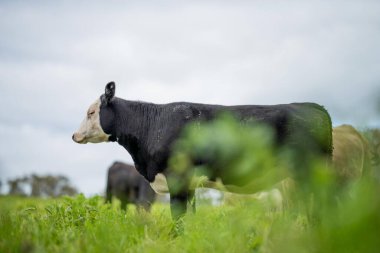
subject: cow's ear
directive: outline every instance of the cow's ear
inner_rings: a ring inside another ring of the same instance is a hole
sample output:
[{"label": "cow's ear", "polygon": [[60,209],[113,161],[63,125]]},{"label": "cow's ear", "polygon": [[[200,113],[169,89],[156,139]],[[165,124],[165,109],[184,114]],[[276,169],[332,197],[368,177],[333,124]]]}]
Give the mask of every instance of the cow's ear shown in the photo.
[{"label": "cow's ear", "polygon": [[112,98],[114,97],[115,93],[115,84],[112,80],[112,82],[109,82],[105,87],[105,98],[107,103],[109,103]]}]

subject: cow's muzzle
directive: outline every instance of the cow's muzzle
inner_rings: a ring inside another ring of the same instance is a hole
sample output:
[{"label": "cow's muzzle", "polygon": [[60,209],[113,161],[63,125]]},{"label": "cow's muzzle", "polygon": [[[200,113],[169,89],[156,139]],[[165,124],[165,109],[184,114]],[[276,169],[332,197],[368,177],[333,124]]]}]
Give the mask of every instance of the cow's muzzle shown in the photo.
[{"label": "cow's muzzle", "polygon": [[72,140],[77,143],[82,144],[86,143],[85,142],[84,140],[85,138],[81,135],[77,133],[74,133],[72,136]]}]

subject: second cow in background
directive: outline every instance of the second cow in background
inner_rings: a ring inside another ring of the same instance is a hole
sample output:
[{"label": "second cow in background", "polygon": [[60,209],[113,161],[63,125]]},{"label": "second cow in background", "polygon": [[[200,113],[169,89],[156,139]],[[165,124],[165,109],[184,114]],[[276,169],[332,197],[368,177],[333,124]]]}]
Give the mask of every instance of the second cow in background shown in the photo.
[{"label": "second cow in background", "polygon": [[333,143],[334,147],[333,152],[333,164],[337,174],[337,178],[341,184],[346,184],[350,182],[354,182],[359,179],[360,179],[363,174],[370,174],[371,165],[370,156],[370,152],[367,141],[353,126],[349,125],[339,125],[341,126],[334,127],[332,132],[333,136]]},{"label": "second cow in background", "polygon": [[106,191],[106,202],[112,203],[112,196],[117,197],[121,202],[121,208],[125,210],[128,203],[136,204],[137,208],[142,207],[147,211],[149,211],[152,203],[154,202],[156,195],[155,193],[146,179],[138,173],[134,166],[120,162],[115,162],[108,170],[107,184]]}]

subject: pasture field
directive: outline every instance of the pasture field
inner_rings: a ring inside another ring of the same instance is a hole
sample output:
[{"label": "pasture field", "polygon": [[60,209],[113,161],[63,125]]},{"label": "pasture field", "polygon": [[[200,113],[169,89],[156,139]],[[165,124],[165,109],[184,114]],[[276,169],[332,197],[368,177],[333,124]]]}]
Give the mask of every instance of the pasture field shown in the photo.
[{"label": "pasture field", "polygon": [[[113,252],[174,252],[256,252],[260,253],[273,252],[289,253],[300,252],[321,252],[325,253],[350,252],[380,252],[380,199],[379,138],[373,136],[379,132],[367,132],[373,156],[373,167],[370,173],[364,173],[360,179],[341,185],[336,183],[336,171],[322,163],[317,161],[311,165],[306,178],[288,194],[284,191],[284,207],[277,209],[267,203],[245,198],[236,198],[219,206],[213,206],[204,201],[199,203],[195,214],[189,213],[177,224],[171,219],[169,204],[155,203],[150,213],[143,211],[138,212],[134,206],[130,205],[127,212],[120,210],[118,203],[104,204],[104,199],[98,196],[86,198],[82,195],[52,199],[43,199],[0,196],[0,253],[17,252],[65,253],[76,252]],[[235,169],[249,166],[270,169],[275,158],[267,147],[268,142],[260,130],[242,129],[232,122],[218,122],[204,134],[207,138],[198,138],[194,136],[181,144],[192,152],[196,146],[201,151],[207,150],[228,159],[222,162]],[[175,162],[186,165],[186,150]],[[285,156],[280,156],[279,162],[290,160]],[[256,176],[263,169],[254,171]]]},{"label": "pasture field", "polygon": [[136,211],[132,205],[127,212],[121,211],[115,202],[112,206],[104,203],[101,197],[84,198],[81,194],[73,198],[65,197],[57,199],[40,199],[0,196],[0,252],[144,252],[380,252],[380,185],[377,181],[364,179],[359,183],[353,185],[339,196],[338,205],[328,203],[321,199],[312,203],[318,203],[318,221],[310,223],[303,209],[293,205],[282,210],[272,210],[256,201],[242,201],[233,205],[212,206],[205,204],[199,205],[196,214],[187,214],[183,220],[184,231],[178,234],[170,215],[169,205],[156,203],[150,213]]}]

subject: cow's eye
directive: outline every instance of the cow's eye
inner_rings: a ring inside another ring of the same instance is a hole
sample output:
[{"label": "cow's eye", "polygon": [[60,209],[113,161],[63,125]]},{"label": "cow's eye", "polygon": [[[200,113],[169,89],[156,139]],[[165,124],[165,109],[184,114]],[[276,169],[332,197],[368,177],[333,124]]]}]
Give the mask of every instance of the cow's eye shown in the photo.
[{"label": "cow's eye", "polygon": [[89,117],[93,115],[95,112],[96,111],[90,111],[92,112],[88,112],[87,116]]}]

